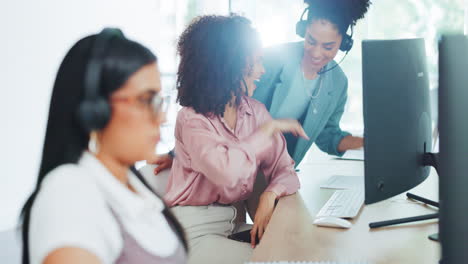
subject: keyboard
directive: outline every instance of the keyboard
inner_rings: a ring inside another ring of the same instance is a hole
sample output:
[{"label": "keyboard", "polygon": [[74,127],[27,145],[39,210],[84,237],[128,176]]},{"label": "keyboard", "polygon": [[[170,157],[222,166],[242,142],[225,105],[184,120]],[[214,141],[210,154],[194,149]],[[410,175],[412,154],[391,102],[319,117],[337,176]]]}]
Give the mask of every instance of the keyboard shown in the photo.
[{"label": "keyboard", "polygon": [[339,190],[335,191],[334,193],[321,209],[317,215],[316,218],[328,216],[343,218],[352,218],[356,216],[364,202],[364,188],[355,188],[357,189]]}]

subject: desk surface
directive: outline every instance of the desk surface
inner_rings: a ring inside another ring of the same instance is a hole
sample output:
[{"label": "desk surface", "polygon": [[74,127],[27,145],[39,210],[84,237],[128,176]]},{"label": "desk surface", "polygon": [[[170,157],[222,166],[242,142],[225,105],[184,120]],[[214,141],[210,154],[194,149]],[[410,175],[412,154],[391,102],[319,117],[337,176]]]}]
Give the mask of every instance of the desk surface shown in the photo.
[{"label": "desk surface", "polygon": [[[428,239],[427,236],[438,231],[437,220],[431,220],[370,230],[368,226],[370,222],[434,213],[436,209],[406,199],[404,194],[400,195],[379,203],[363,206],[357,217],[351,220],[353,224],[350,229],[342,229],[319,227],[312,224],[315,215],[332,194],[333,190],[320,189],[319,185],[332,175],[346,175],[353,176],[364,175],[364,163],[360,161],[348,161],[334,159],[322,154],[313,154],[312,161],[299,165],[300,171],[301,189],[298,194],[284,197],[280,200],[275,210],[262,240],[253,252],[252,261],[278,261],[282,260],[301,261],[365,261],[378,264],[397,263],[438,263],[440,256],[440,244]],[[410,192],[438,201],[438,177],[433,169],[428,179]]]}]

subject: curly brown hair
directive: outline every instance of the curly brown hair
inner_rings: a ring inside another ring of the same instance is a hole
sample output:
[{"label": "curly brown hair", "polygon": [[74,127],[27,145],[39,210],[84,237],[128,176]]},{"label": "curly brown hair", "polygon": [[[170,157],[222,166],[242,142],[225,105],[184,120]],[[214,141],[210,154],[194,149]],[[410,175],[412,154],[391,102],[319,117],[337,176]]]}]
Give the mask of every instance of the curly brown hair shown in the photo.
[{"label": "curly brown hair", "polygon": [[320,19],[324,19],[329,21],[336,25],[341,34],[345,33],[349,26],[354,26],[358,20],[363,18],[368,9],[371,2],[370,0],[305,0],[303,1],[309,5],[308,19],[309,23],[314,20]]},{"label": "curly brown hair", "polygon": [[261,48],[259,36],[247,18],[236,15],[224,16],[211,15],[196,17],[183,32],[178,42],[178,52],[180,59],[176,86],[178,90],[177,100],[183,106],[192,107],[198,114],[223,116],[226,104],[235,96],[237,106],[240,102],[240,98],[244,93],[241,87],[244,75],[248,73],[252,66],[252,58],[255,51]]}]

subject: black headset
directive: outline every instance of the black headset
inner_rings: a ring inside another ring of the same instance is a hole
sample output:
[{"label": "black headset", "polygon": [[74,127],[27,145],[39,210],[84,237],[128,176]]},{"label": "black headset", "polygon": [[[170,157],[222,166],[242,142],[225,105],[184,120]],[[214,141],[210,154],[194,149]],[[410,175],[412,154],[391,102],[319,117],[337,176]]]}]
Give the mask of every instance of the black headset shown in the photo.
[{"label": "black headset", "polygon": [[88,132],[99,130],[105,127],[110,119],[111,113],[111,108],[106,98],[99,95],[99,91],[101,86],[101,76],[105,54],[109,43],[112,38],[117,37],[123,38],[124,36],[121,30],[116,28],[104,28],[95,38],[90,54],[90,58],[85,70],[84,83],[84,99],[80,104],[77,110],[77,118],[82,127]]},{"label": "black headset", "polygon": [[[305,8],[301,16],[299,21],[296,24],[296,34],[301,37],[305,39],[305,35],[308,24],[308,19],[304,19],[304,16],[307,11],[309,17],[310,9],[309,11],[310,7],[306,7],[308,8]],[[340,46],[339,49],[344,52],[349,52],[351,49],[353,45],[353,41],[352,37],[353,33],[353,28],[351,25],[351,35],[349,35],[345,32],[343,35],[342,41]]]}]

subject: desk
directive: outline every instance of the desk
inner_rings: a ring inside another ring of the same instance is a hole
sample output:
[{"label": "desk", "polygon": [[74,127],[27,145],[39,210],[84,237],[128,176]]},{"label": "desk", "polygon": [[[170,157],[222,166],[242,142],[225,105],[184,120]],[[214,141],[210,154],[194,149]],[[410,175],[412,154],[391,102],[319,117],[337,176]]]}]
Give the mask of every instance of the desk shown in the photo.
[{"label": "desk", "polygon": [[[370,230],[368,226],[369,222],[434,213],[435,209],[407,200],[404,194],[392,198],[375,204],[364,206],[357,217],[351,220],[353,226],[349,229],[341,229],[318,227],[312,224],[314,217],[332,194],[333,190],[320,189],[319,185],[332,175],[364,175],[364,161],[355,161],[337,160],[325,155],[315,155],[308,162],[299,166],[300,171],[301,189],[298,194],[281,198],[272,216],[261,243],[253,250],[252,261],[278,261],[282,260],[301,261],[318,261],[322,260],[339,261],[366,261],[377,264],[404,263],[437,263],[440,258],[440,244],[428,239],[427,236],[438,231],[437,220],[431,220]],[[438,201],[438,177],[433,169],[427,180],[410,192]]]}]

